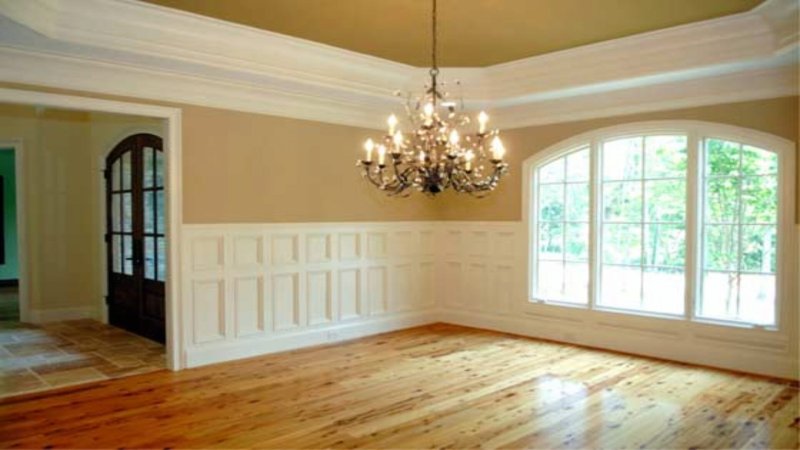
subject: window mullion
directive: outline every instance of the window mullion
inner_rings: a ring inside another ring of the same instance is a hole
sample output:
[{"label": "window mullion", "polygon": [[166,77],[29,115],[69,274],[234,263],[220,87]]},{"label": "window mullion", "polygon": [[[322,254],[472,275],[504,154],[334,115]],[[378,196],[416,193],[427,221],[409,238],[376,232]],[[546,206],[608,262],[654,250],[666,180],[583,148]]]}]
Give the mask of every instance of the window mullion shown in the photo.
[{"label": "window mullion", "polygon": [[600,141],[595,139],[590,142],[590,163],[589,186],[590,205],[589,244],[589,297],[588,305],[589,309],[595,309],[600,291],[600,284],[601,234],[600,225],[601,203],[601,160]]},{"label": "window mullion", "polygon": [[702,240],[700,236],[702,229],[701,224],[703,195],[703,178],[701,174],[702,162],[702,140],[694,130],[687,135],[687,174],[686,197],[686,224],[685,247],[686,251],[685,270],[685,296],[684,317],[689,320],[698,315],[695,310],[699,305],[701,299],[698,294],[698,288],[702,274],[701,257],[702,252],[700,247]]}]

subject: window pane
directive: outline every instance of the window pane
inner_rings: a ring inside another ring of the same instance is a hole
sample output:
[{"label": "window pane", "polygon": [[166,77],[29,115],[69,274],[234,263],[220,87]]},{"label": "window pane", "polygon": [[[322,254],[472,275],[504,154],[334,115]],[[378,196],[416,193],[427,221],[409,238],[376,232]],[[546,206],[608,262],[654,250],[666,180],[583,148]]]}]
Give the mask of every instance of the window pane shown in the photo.
[{"label": "window pane", "polygon": [[742,148],[742,165],[741,169],[743,175],[757,175],[776,174],[778,165],[778,156],[776,153],[750,146],[744,145]]},{"label": "window pane", "polygon": [[131,151],[124,153],[121,159],[122,161],[122,172],[121,189],[126,190],[131,189],[131,176],[132,170],[131,155]]},{"label": "window pane", "polygon": [[739,235],[737,226],[731,225],[706,225],[703,238],[704,258],[704,268],[710,270],[737,270],[738,242]]},{"label": "window pane", "polygon": [[132,236],[126,234],[123,238],[123,273],[129,275],[133,274],[133,244]]},{"label": "window pane", "polygon": [[560,300],[573,303],[587,303],[588,299],[588,291],[589,267],[588,263],[574,263],[568,262],[565,264],[564,297]]},{"label": "window pane", "polygon": [[115,273],[121,273],[121,266],[122,256],[123,252],[121,247],[122,243],[121,236],[119,235],[113,235],[111,248],[112,254],[112,271]]},{"label": "window pane", "polygon": [[155,268],[156,264],[155,251],[155,241],[153,237],[145,237],[144,241],[145,249],[145,263],[144,261],[145,269],[145,278],[153,280],[156,278]]},{"label": "window pane", "polygon": [[156,232],[160,234],[165,234],[165,228],[164,221],[165,217],[164,200],[164,190],[160,190],[156,192]]},{"label": "window pane", "polygon": [[563,223],[540,223],[539,242],[539,258],[549,260],[563,260],[563,238],[564,228]]},{"label": "window pane", "polygon": [[567,169],[567,181],[588,181],[590,169],[590,152],[588,148],[569,154],[566,159]]},{"label": "window pane", "polygon": [[589,225],[584,223],[568,223],[566,226],[565,249],[565,256],[566,260],[575,261],[588,261]]},{"label": "window pane", "polygon": [[142,194],[144,194],[143,215],[144,223],[144,233],[154,233],[155,231],[154,211],[155,205],[155,193],[152,191],[146,191]]},{"label": "window pane", "polygon": [[702,302],[699,315],[705,317],[724,319],[735,319],[737,310],[738,274],[733,272],[705,272],[703,279],[703,283]]},{"label": "window pane", "polygon": [[650,136],[645,138],[645,178],[685,177],[687,165],[687,140],[685,136]]},{"label": "window pane", "polygon": [[111,174],[110,172],[112,190],[116,191],[120,190],[121,170],[120,166],[121,162],[119,158],[111,165]]},{"label": "window pane", "polygon": [[153,187],[155,181],[154,177],[155,167],[154,154],[152,153],[156,150],[150,147],[145,147],[143,150],[143,187],[148,188]]},{"label": "window pane", "polygon": [[539,196],[539,220],[543,222],[546,221],[562,221],[564,217],[564,190],[565,186],[562,184],[555,184],[553,185],[541,185]]},{"label": "window pane", "polygon": [[112,194],[111,209],[111,225],[112,231],[121,231],[121,221],[120,217],[121,211],[120,198],[121,200],[121,194]]},{"label": "window pane", "polygon": [[603,225],[602,257],[602,261],[606,263],[623,264],[632,264],[637,265],[641,264],[641,225],[607,224]]},{"label": "window pane", "polygon": [[742,274],[740,279],[739,306],[739,317],[750,322],[758,324],[769,325],[775,323],[775,289],[776,283],[775,276],[769,275]]},{"label": "window pane", "polygon": [[566,184],[566,221],[589,221],[589,187],[588,183]]},{"label": "window pane", "polygon": [[132,205],[132,195],[133,194],[129,193],[122,194],[122,231],[128,232],[132,232],[132,222],[133,218]]},{"label": "window pane", "polygon": [[758,226],[742,226],[742,254],[741,269],[745,271],[768,273],[775,273],[776,268],[777,236],[777,231],[775,226],[768,225],[766,226],[756,225]]},{"label": "window pane", "polygon": [[777,217],[778,201],[777,180],[777,176],[765,176],[761,177],[750,177],[742,179],[742,223],[777,223]]},{"label": "window pane", "polygon": [[565,158],[560,158],[548,164],[539,169],[539,183],[560,182],[564,181],[565,171]]},{"label": "window pane", "polygon": [[684,310],[684,291],[685,275],[683,269],[645,268],[643,276],[643,294],[642,309],[647,311],[674,314],[682,314]]},{"label": "window pane", "polygon": [[641,182],[637,181],[627,182],[607,182],[603,184],[603,202],[604,220],[608,222],[640,222],[642,218],[642,203]]},{"label": "window pane", "polygon": [[156,159],[156,187],[164,187],[164,156],[162,151],[155,151]]},{"label": "window pane", "polygon": [[636,137],[617,140],[606,142],[603,146],[603,179],[608,180],[628,180],[641,178],[642,172],[642,137]]},{"label": "window pane", "polygon": [[563,262],[542,261],[538,263],[537,286],[536,296],[540,299],[548,299],[550,300],[563,298],[563,291],[564,271]]},{"label": "window pane", "polygon": [[601,299],[600,303],[605,306],[609,306],[621,308],[638,309],[640,305],[641,291],[641,268],[635,267],[624,267],[604,265],[601,274],[602,280]]},{"label": "window pane", "polygon": [[682,180],[658,180],[658,181],[645,181],[645,197],[647,216],[647,220],[657,222],[672,222],[683,223],[685,220],[686,198],[686,183]]},{"label": "window pane", "polygon": [[683,225],[647,224],[645,228],[645,264],[650,265],[683,268],[685,260],[685,230]]},{"label": "window pane", "polygon": [[166,239],[163,237],[159,237],[157,240],[157,279],[161,281],[166,281],[166,257]]},{"label": "window pane", "polygon": [[712,223],[736,223],[739,215],[739,178],[722,178],[720,179],[709,179],[706,184],[705,215],[706,220]]},{"label": "window pane", "polygon": [[705,174],[712,176],[739,176],[740,150],[740,145],[737,143],[725,141],[717,139],[706,139],[705,169]]}]

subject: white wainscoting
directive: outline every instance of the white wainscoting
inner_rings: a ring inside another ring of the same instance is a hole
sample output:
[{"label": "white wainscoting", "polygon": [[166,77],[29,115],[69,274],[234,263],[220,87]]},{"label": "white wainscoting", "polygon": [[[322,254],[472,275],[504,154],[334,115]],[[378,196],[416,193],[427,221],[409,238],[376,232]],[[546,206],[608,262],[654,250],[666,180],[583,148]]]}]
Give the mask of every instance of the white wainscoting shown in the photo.
[{"label": "white wainscoting", "polygon": [[777,331],[734,327],[670,318],[625,314],[571,307],[531,303],[527,301],[527,252],[524,225],[520,222],[443,222],[436,227],[444,243],[440,257],[442,289],[441,321],[553,340],[747,372],[798,379],[797,341],[797,299],[782,299],[782,311],[790,316],[784,329]]},{"label": "white wainscoting", "polygon": [[184,366],[188,367],[347,339],[429,323],[437,321],[434,281],[436,266],[435,225],[431,223],[357,223],[353,224],[273,224],[185,225],[183,237],[183,290],[186,294],[182,307],[184,322]]},{"label": "white wainscoting", "polygon": [[[184,367],[188,367],[337,341],[436,322],[445,322],[698,364],[797,379],[797,320],[780,331],[740,328],[676,319],[529,303],[527,299],[527,253],[524,225],[520,222],[421,222],[411,223],[186,225],[183,234],[183,266]],[[787,313],[796,312],[796,301]]]}]

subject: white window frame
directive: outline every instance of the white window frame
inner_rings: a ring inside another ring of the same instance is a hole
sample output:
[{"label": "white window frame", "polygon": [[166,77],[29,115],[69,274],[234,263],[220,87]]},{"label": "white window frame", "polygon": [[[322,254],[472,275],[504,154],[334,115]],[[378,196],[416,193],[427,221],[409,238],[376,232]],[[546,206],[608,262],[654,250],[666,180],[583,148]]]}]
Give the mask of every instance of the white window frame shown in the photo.
[{"label": "white window frame", "polygon": [[[701,121],[654,121],[631,123],[595,130],[567,139],[536,153],[523,162],[523,220],[525,228],[527,261],[526,274],[527,283],[524,309],[541,313],[541,309],[555,308],[566,311],[564,307],[581,310],[580,314],[602,314],[609,313],[652,317],[743,328],[755,328],[773,331],[785,330],[790,319],[784,311],[794,311],[798,305],[790,305],[791,300],[796,302],[795,279],[797,268],[797,243],[794,231],[795,197],[795,143],[782,138],[750,129]],[[599,162],[603,142],[620,138],[666,134],[687,136],[687,178],[686,247],[684,311],[682,315],[613,308],[598,304],[600,292],[599,287],[600,260],[599,255],[599,214],[601,181]],[[772,151],[778,155],[778,245],[776,259],[776,284],[775,325],[765,326],[736,321],[698,317],[695,312],[700,300],[700,280],[702,276],[699,231],[702,209],[702,168],[699,164],[705,138],[723,139]],[[537,208],[533,207],[537,188],[537,169],[587,144],[590,149],[590,189],[589,298],[586,304],[559,302],[534,297],[534,275],[536,268],[537,233],[535,228]]]}]

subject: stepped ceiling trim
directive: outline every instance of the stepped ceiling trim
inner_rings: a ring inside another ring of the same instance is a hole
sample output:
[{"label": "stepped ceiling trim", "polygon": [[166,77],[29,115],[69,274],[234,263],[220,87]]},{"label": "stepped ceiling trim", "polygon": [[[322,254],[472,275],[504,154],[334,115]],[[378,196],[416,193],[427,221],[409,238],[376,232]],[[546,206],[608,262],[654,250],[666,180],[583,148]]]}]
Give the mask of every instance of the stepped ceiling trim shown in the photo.
[{"label": "stepped ceiling trim", "polygon": [[[372,128],[382,128],[382,117],[388,110],[401,108],[394,90],[420,90],[427,70],[300,39],[130,0],[0,0],[0,80],[51,86],[239,110]],[[616,114],[797,94],[797,24],[798,4],[795,0],[768,0],[752,11],[482,68],[442,68],[445,81],[461,80],[466,107],[489,109],[504,127],[532,125]]]}]

